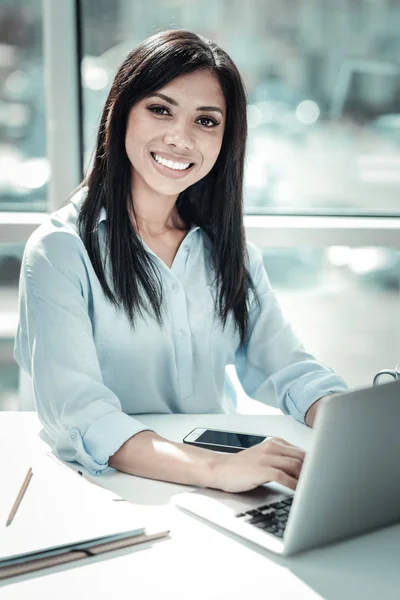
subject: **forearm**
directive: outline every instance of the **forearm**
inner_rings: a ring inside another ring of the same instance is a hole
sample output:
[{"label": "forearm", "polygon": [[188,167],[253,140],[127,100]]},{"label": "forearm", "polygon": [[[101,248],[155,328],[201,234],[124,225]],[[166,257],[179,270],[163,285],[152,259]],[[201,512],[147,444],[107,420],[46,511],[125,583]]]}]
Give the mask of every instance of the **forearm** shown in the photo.
[{"label": "forearm", "polygon": [[123,445],[108,461],[109,466],[123,472],[142,477],[195,486],[214,487],[214,475],[218,463],[223,457],[217,453],[189,445],[169,441],[150,431],[143,431],[128,439]]},{"label": "forearm", "polygon": [[251,490],[267,482],[276,481],[295,490],[304,458],[304,451],[279,438],[273,438],[236,454],[224,454],[166,440],[151,431],[143,431],[131,437],[109,460],[108,465],[124,472],[143,477],[189,485],[214,488],[233,493]]},{"label": "forearm", "polygon": [[305,415],[305,422],[308,427],[313,427],[314,422],[316,415],[316,413],[319,407],[319,402],[322,398],[312,404],[307,411]]},{"label": "forearm", "polygon": [[[320,398],[310,406],[305,415],[305,422],[307,426],[312,427],[313,427],[317,412],[318,411],[321,404],[321,402],[326,396]],[[333,394],[328,394],[331,396],[339,395],[336,393],[331,393]]]}]

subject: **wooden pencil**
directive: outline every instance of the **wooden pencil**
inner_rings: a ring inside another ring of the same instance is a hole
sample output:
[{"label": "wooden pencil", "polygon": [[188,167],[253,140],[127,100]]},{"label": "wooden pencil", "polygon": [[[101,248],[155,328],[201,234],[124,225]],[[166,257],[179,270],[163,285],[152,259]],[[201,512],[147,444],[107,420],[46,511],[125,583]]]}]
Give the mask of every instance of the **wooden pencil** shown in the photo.
[{"label": "wooden pencil", "polygon": [[6,522],[6,527],[8,527],[12,522],[19,507],[27,489],[33,474],[32,469],[33,468],[29,468],[19,492],[15,501],[12,507],[9,515]]}]

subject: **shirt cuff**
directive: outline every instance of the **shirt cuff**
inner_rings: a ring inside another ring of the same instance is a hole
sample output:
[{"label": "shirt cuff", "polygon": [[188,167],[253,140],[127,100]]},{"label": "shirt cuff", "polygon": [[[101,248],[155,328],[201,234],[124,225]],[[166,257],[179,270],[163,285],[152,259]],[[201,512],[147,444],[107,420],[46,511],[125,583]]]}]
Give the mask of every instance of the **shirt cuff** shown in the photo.
[{"label": "shirt cuff", "polygon": [[58,452],[59,456],[64,460],[75,460],[88,470],[91,475],[97,475],[115,470],[108,466],[109,457],[113,455],[129,438],[142,431],[151,429],[146,426],[127,414],[119,411],[115,411],[107,414],[94,422],[89,428],[83,437],[78,429],[72,427],[68,433],[70,447],[72,446],[75,452],[73,457],[62,456],[63,452]]},{"label": "shirt cuff", "polygon": [[305,424],[305,416],[308,410],[316,401],[325,396],[336,393],[344,393],[348,391],[346,383],[339,377],[332,373],[327,373],[322,379],[320,374],[316,379],[315,374],[310,374],[302,377],[291,386],[287,393],[287,406],[290,413],[295,419],[304,424]]}]

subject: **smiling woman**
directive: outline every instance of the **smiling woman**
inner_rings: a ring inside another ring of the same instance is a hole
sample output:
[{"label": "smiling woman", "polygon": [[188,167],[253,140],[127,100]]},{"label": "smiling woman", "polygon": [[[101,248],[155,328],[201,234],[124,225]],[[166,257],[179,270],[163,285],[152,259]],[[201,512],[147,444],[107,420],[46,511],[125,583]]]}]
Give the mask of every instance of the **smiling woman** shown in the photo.
[{"label": "smiling woman", "polygon": [[[142,245],[143,241],[170,267],[185,236],[194,225],[201,227],[210,239],[218,291],[219,313],[224,323],[232,312],[244,341],[247,314],[246,287],[252,285],[244,263],[245,245],[242,218],[243,174],[247,131],[245,90],[240,74],[230,57],[216,44],[190,32],[173,30],[154,35],[138,46],[122,64],[111,87],[101,119],[93,168],[84,182],[88,192],[78,219],[79,230],[104,291],[109,298],[124,307],[132,323],[140,310],[152,313],[161,324],[161,287],[157,282],[159,276]],[[107,211],[108,246],[113,282],[113,291],[108,285],[96,243],[95,223],[102,208]],[[187,169],[173,169],[173,163],[188,165]],[[130,246],[133,250],[127,254],[124,250]]]},{"label": "smiling woman", "polygon": [[110,89],[101,120],[93,166],[77,192],[33,234],[26,245],[20,280],[20,316],[15,352],[19,365],[32,376],[37,409],[57,455],[66,460],[78,461],[93,473],[103,473],[111,468],[146,477],[226,489],[247,490],[272,479],[295,489],[305,453],[283,440],[271,440],[241,454],[228,456],[164,440],[139,421],[141,413],[221,413],[226,405],[225,391],[232,391],[224,368],[233,364],[245,391],[257,400],[276,403],[284,412],[311,425],[320,397],[347,390],[343,380],[307,353],[282,315],[258,251],[244,239],[242,204],[243,176],[246,141],[246,94],[240,74],[229,56],[214,43],[190,32],[174,30],[151,36],[131,52],[121,66]]}]

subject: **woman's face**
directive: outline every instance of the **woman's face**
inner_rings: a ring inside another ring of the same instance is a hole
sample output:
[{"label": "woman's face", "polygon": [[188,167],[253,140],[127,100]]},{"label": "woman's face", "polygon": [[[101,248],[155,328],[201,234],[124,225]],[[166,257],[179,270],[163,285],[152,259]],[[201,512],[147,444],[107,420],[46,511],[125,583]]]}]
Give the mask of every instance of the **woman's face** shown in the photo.
[{"label": "woman's face", "polygon": [[162,195],[175,196],[207,175],[215,163],[221,148],[225,124],[226,107],[224,97],[218,81],[208,70],[198,70],[191,74],[179,77],[133,106],[128,117],[125,142],[126,152],[132,166],[132,181],[134,190],[152,191]]}]

